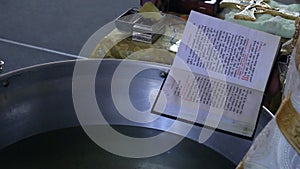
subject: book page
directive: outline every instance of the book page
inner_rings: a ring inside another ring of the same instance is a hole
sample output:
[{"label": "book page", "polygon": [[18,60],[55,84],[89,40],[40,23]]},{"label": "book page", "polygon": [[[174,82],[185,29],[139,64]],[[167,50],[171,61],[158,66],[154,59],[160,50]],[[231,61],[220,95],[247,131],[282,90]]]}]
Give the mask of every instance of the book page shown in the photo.
[{"label": "book page", "polygon": [[[241,86],[205,76],[180,69],[171,69],[168,77],[163,87],[159,97],[153,110],[156,112],[162,112],[165,114],[182,119],[201,124],[207,123],[206,125],[213,127],[213,124],[218,123],[218,128],[223,130],[232,132],[233,133],[245,135],[250,137],[254,131],[263,93],[263,92],[251,89]],[[207,119],[208,113],[216,115]],[[196,103],[199,107],[192,106]],[[193,118],[195,114],[197,114],[197,118]]]},{"label": "book page", "polygon": [[224,77],[226,77],[226,81],[247,87],[262,91],[264,91],[280,41],[280,37],[252,29],[205,15],[200,13],[192,12],[187,23],[177,55],[172,66],[181,68],[181,64],[177,60],[180,59],[190,66],[187,67],[193,72],[213,77],[217,79]]}]

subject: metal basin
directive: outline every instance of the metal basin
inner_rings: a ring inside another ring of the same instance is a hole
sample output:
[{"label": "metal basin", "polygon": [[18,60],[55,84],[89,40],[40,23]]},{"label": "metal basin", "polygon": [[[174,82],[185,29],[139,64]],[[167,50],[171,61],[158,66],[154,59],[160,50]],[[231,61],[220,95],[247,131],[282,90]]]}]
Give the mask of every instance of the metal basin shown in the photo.
[{"label": "metal basin", "polygon": [[[0,164],[6,168],[107,168],[133,168],[137,169],[152,168],[158,169],[167,168],[233,168],[242,158],[252,143],[252,139],[237,136],[217,131],[203,144],[197,142],[202,126],[193,126],[187,136],[177,145],[162,154],[146,158],[132,158],[122,157],[108,152],[97,145],[88,137],[81,127],[75,112],[72,95],[72,81],[75,61],[67,61],[40,65],[20,70],[0,76],[0,128]],[[130,72],[137,67],[143,70],[138,72],[131,81],[128,91],[130,101],[135,108],[142,111],[150,111],[152,103],[151,98],[155,98],[157,93],[152,92],[159,90],[165,78],[160,75],[169,68],[165,66],[133,61],[103,60],[100,65],[95,78],[95,95],[99,106],[108,123],[117,131],[132,137],[145,138],[157,135],[162,132],[166,131],[168,127],[174,123],[174,119],[160,116],[153,122],[145,123],[132,122],[118,113],[111,94],[111,85],[114,73],[122,62],[125,72]],[[257,134],[270,118],[266,113],[262,111],[258,124]],[[82,64],[88,68],[95,64],[95,60],[80,60]],[[171,137],[182,137],[180,132],[166,133]],[[90,83],[84,81],[89,74],[84,72],[77,78],[82,78],[84,83]],[[123,99],[122,92],[113,96],[117,99]],[[120,90],[125,89],[120,82]],[[100,127],[106,125],[101,123]]]}]

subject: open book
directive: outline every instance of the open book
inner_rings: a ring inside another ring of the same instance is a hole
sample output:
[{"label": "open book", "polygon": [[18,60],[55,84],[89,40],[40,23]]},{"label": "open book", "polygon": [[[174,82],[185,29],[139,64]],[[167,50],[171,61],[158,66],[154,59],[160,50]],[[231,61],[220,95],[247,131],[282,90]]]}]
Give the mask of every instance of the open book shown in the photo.
[{"label": "open book", "polygon": [[164,114],[195,123],[197,123],[227,131],[237,134],[251,137],[254,132],[262,100],[263,95],[272,66],[280,44],[280,37],[228,22],[192,11],[185,28],[180,46],[170,70],[169,74],[155,103],[153,109],[154,112]]}]

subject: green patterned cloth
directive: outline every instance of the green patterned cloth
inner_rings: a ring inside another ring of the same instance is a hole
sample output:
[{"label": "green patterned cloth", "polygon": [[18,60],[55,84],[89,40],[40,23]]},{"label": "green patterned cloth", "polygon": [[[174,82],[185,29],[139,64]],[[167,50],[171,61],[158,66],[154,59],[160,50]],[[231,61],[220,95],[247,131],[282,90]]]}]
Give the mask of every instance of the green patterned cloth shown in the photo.
[{"label": "green patterned cloth", "polygon": [[181,39],[183,31],[185,26],[185,22],[181,19],[174,16],[168,16],[166,22],[166,30],[164,34],[156,41],[152,44],[142,43],[144,42],[139,42],[131,40],[131,36],[116,29],[115,29],[99,42],[91,54],[90,58],[108,58],[125,59],[129,59],[154,62],[171,65],[176,54],[167,50],[172,45],[171,41],[171,38],[174,37],[173,42],[175,42]]}]

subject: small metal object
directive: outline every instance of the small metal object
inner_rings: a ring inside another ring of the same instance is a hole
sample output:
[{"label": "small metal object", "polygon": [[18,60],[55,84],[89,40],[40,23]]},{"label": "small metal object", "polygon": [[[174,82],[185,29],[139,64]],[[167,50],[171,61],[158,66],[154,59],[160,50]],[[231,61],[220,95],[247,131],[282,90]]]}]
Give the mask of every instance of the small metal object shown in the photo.
[{"label": "small metal object", "polygon": [[118,30],[124,33],[132,34],[133,25],[142,17],[137,13],[139,12],[138,9],[132,8],[131,8],[129,9],[121,15],[115,20],[115,25]]},{"label": "small metal object", "polygon": [[[132,36],[132,40],[142,42],[151,44],[155,42],[163,33],[164,35],[166,25],[165,21],[166,15],[164,14],[162,14],[161,18],[158,20],[153,20],[149,18],[145,18],[143,17],[138,20],[133,26],[132,31],[133,29]],[[151,13],[150,14],[146,13],[148,14],[143,14],[148,17],[152,16],[151,15]],[[150,15],[150,16],[148,16],[146,15]]]},{"label": "small metal object", "polygon": [[[115,20],[115,25],[118,30],[124,33],[130,34],[132,38],[132,40],[151,44],[155,42],[165,31],[165,22],[166,14],[160,13],[149,12],[143,13],[139,13],[138,9],[131,8],[124,13]],[[157,20],[150,18],[154,15],[158,15],[162,17],[161,18]]]},{"label": "small metal object", "polygon": [[3,69],[4,61],[0,60],[0,73]]},{"label": "small metal object", "polygon": [[160,73],[160,77],[165,78],[168,76],[168,73],[164,71],[163,71],[161,72]]},{"label": "small metal object", "polygon": [[9,86],[9,82],[10,81],[6,80],[2,82],[2,86],[4,87],[8,87]]}]

